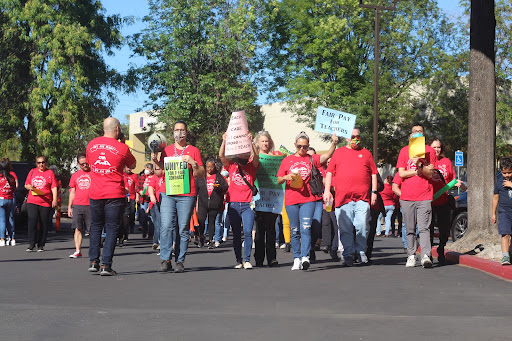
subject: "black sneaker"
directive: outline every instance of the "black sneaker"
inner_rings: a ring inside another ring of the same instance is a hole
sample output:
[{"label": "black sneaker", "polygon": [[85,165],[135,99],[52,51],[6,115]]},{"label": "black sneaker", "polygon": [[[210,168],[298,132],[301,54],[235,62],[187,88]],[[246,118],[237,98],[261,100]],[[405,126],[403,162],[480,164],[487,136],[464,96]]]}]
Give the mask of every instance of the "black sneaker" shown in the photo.
[{"label": "black sneaker", "polygon": [[118,241],[118,247],[123,247],[124,246],[124,242],[122,238],[121,237]]},{"label": "black sneaker", "polygon": [[204,247],[205,243],[205,238],[203,237],[201,237],[199,243],[199,247]]},{"label": "black sneaker", "polygon": [[34,247],[30,247],[26,249],[26,252],[34,252],[34,250],[35,252]]},{"label": "black sneaker", "polygon": [[183,273],[184,271],[184,266],[182,262],[177,262],[175,268],[174,272],[177,273]]},{"label": "black sneaker", "polygon": [[101,269],[100,276],[113,276],[117,274],[110,266],[102,265]]},{"label": "black sneaker", "polygon": [[284,252],[285,252],[289,253],[291,250],[291,245],[290,243],[286,243],[285,246]]},{"label": "black sneaker", "polygon": [[272,260],[271,262],[269,262],[268,266],[271,267],[277,267],[278,265],[278,261],[276,259]]},{"label": "black sneaker", "polygon": [[99,264],[96,262],[94,261],[90,263],[90,267],[88,269],[89,272],[98,272],[100,268]]},{"label": "black sneaker", "polygon": [[44,247],[39,247],[37,250],[37,252],[44,252]]},{"label": "black sneaker", "polygon": [[214,249],[214,242],[212,241],[210,241],[206,244],[208,245],[208,249]]},{"label": "black sneaker", "polygon": [[159,271],[162,272],[167,272],[172,269],[172,265],[170,260],[165,260],[161,262]]}]

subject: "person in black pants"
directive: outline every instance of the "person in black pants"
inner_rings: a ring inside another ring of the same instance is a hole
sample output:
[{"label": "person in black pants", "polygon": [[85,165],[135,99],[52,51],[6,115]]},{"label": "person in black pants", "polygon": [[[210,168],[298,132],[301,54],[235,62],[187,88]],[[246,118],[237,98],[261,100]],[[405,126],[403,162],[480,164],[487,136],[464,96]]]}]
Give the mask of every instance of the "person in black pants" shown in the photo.
[{"label": "person in black pants", "polygon": [[199,226],[199,230],[204,231],[206,217],[208,217],[208,248],[213,249],[214,245],[215,221],[218,213],[221,211],[224,204],[224,195],[228,189],[228,185],[225,179],[217,170],[215,166],[215,160],[209,158],[206,162],[206,173],[204,177],[198,178],[197,177],[196,182],[198,197],[198,211],[197,211]]}]

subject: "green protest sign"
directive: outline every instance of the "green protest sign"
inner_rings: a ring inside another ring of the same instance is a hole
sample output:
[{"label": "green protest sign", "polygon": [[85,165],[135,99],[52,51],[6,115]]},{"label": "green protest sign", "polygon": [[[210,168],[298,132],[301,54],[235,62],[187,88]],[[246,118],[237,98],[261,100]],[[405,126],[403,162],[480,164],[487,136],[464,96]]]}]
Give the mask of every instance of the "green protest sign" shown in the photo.
[{"label": "green protest sign", "polygon": [[164,168],[166,187],[166,195],[190,194],[190,185],[189,170],[188,163],[184,162],[181,157],[164,157]]},{"label": "green protest sign", "polygon": [[258,195],[254,199],[256,211],[269,212],[281,214],[284,198],[284,184],[277,184],[277,171],[278,171],[282,161],[286,157],[283,155],[276,156],[272,155],[259,154],[260,165],[257,171],[255,184],[259,191]]}]

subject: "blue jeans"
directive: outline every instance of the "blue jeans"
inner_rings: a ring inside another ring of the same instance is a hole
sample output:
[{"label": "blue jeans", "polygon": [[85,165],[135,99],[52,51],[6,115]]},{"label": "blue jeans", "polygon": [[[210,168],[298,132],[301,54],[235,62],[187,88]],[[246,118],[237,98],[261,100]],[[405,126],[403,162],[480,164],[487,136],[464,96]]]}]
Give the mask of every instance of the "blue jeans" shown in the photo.
[{"label": "blue jeans", "polygon": [[[14,235],[13,207],[12,209],[13,199],[0,199],[0,238],[10,237],[8,236],[10,235],[12,239]],[[6,236],[6,230],[9,233]]]},{"label": "blue jeans", "polygon": [[149,236],[154,235],[154,224],[152,219],[151,216],[146,213],[146,210],[149,206],[149,202],[145,202],[140,204],[141,212],[140,210],[139,217],[139,221],[142,228],[142,231],[143,235],[148,234]]},{"label": "blue jeans", "polygon": [[252,232],[254,221],[254,212],[250,207],[250,203],[234,202],[230,202],[228,206],[228,214],[233,233],[233,246],[237,263],[242,263],[241,246],[241,234],[242,224],[243,222],[244,240],[244,254],[243,261],[249,263],[252,249]]},{"label": "blue jeans", "polygon": [[[390,205],[388,206],[384,206],[386,215],[385,218],[385,235],[389,235],[391,230],[392,218],[393,213],[394,209],[394,205]],[[376,235],[380,235],[381,233],[380,221],[382,217],[382,212],[379,216],[377,224],[377,230]]]},{"label": "blue jeans", "polygon": [[[161,199],[160,210],[161,225],[160,226],[160,256],[161,260],[170,260],[171,256],[173,240],[173,235],[176,235],[175,251],[176,261],[182,263],[185,261],[185,257],[188,247],[190,232],[190,221],[196,201],[196,196],[190,196],[168,195],[162,195]],[[175,232],[178,228],[178,233]]]},{"label": "blue jeans", "polygon": [[307,257],[310,251],[311,245],[311,229],[316,202],[305,203],[285,206],[286,212],[288,216],[290,224],[292,249],[294,258]]},{"label": "blue jeans", "polygon": [[313,249],[317,241],[321,234],[321,229],[322,229],[321,225],[323,208],[323,200],[319,200],[314,202],[315,205],[311,227],[311,246]]},{"label": "blue jeans", "polygon": [[[367,243],[366,239],[368,230],[368,226],[370,218],[370,204],[362,200],[357,201],[351,201],[335,209],[340,235],[341,242],[344,248],[343,255],[344,258],[353,258],[356,252],[358,253],[366,251]],[[354,236],[354,227],[355,229],[355,239]]]},{"label": "blue jeans", "polygon": [[150,211],[150,213],[154,226],[153,243],[155,244],[159,244],[160,238],[160,230],[161,220],[160,213],[159,204],[157,201],[157,203],[153,205]]},{"label": "blue jeans", "polygon": [[90,261],[99,262],[100,252],[100,241],[103,228],[105,229],[105,239],[101,263],[107,266],[111,266],[114,252],[117,240],[117,236],[120,226],[125,207],[126,202],[125,198],[116,198],[112,199],[90,199],[91,221],[90,243],[89,254]]},{"label": "blue jeans", "polygon": [[215,233],[214,240],[215,242],[219,242],[222,240],[222,236],[224,224],[224,211],[219,211],[219,212],[216,217],[215,226]]}]

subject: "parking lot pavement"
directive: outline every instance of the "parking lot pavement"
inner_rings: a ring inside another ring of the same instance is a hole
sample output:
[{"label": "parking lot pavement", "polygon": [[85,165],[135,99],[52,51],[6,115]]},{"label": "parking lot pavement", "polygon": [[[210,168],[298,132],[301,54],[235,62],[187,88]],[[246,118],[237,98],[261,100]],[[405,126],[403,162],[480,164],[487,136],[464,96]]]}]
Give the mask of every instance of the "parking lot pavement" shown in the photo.
[{"label": "parking lot pavement", "polygon": [[[66,228],[50,237],[44,253],[27,253],[23,235],[19,237],[17,247],[0,247],[0,329],[3,340],[199,340],[203,339],[224,340],[411,340],[509,340],[512,333],[510,322],[511,283],[472,269],[454,265],[429,269],[405,267],[406,256],[398,238],[376,238],[373,265],[340,269],[340,263],[331,261],[327,254],[317,252],[318,261],[307,271],[291,271],[292,255],[278,250],[279,267],[234,270],[235,258],[229,242],[214,250],[200,249],[191,244],[185,264],[186,272],[182,274],[157,272],[160,261],[148,240],[143,240],[139,234],[133,236],[124,247],[116,249],[113,267],[119,274],[114,277],[101,277],[87,272],[88,258],[70,259],[69,255],[73,252],[72,231]],[[87,255],[88,238],[84,240],[83,254]]]}]

